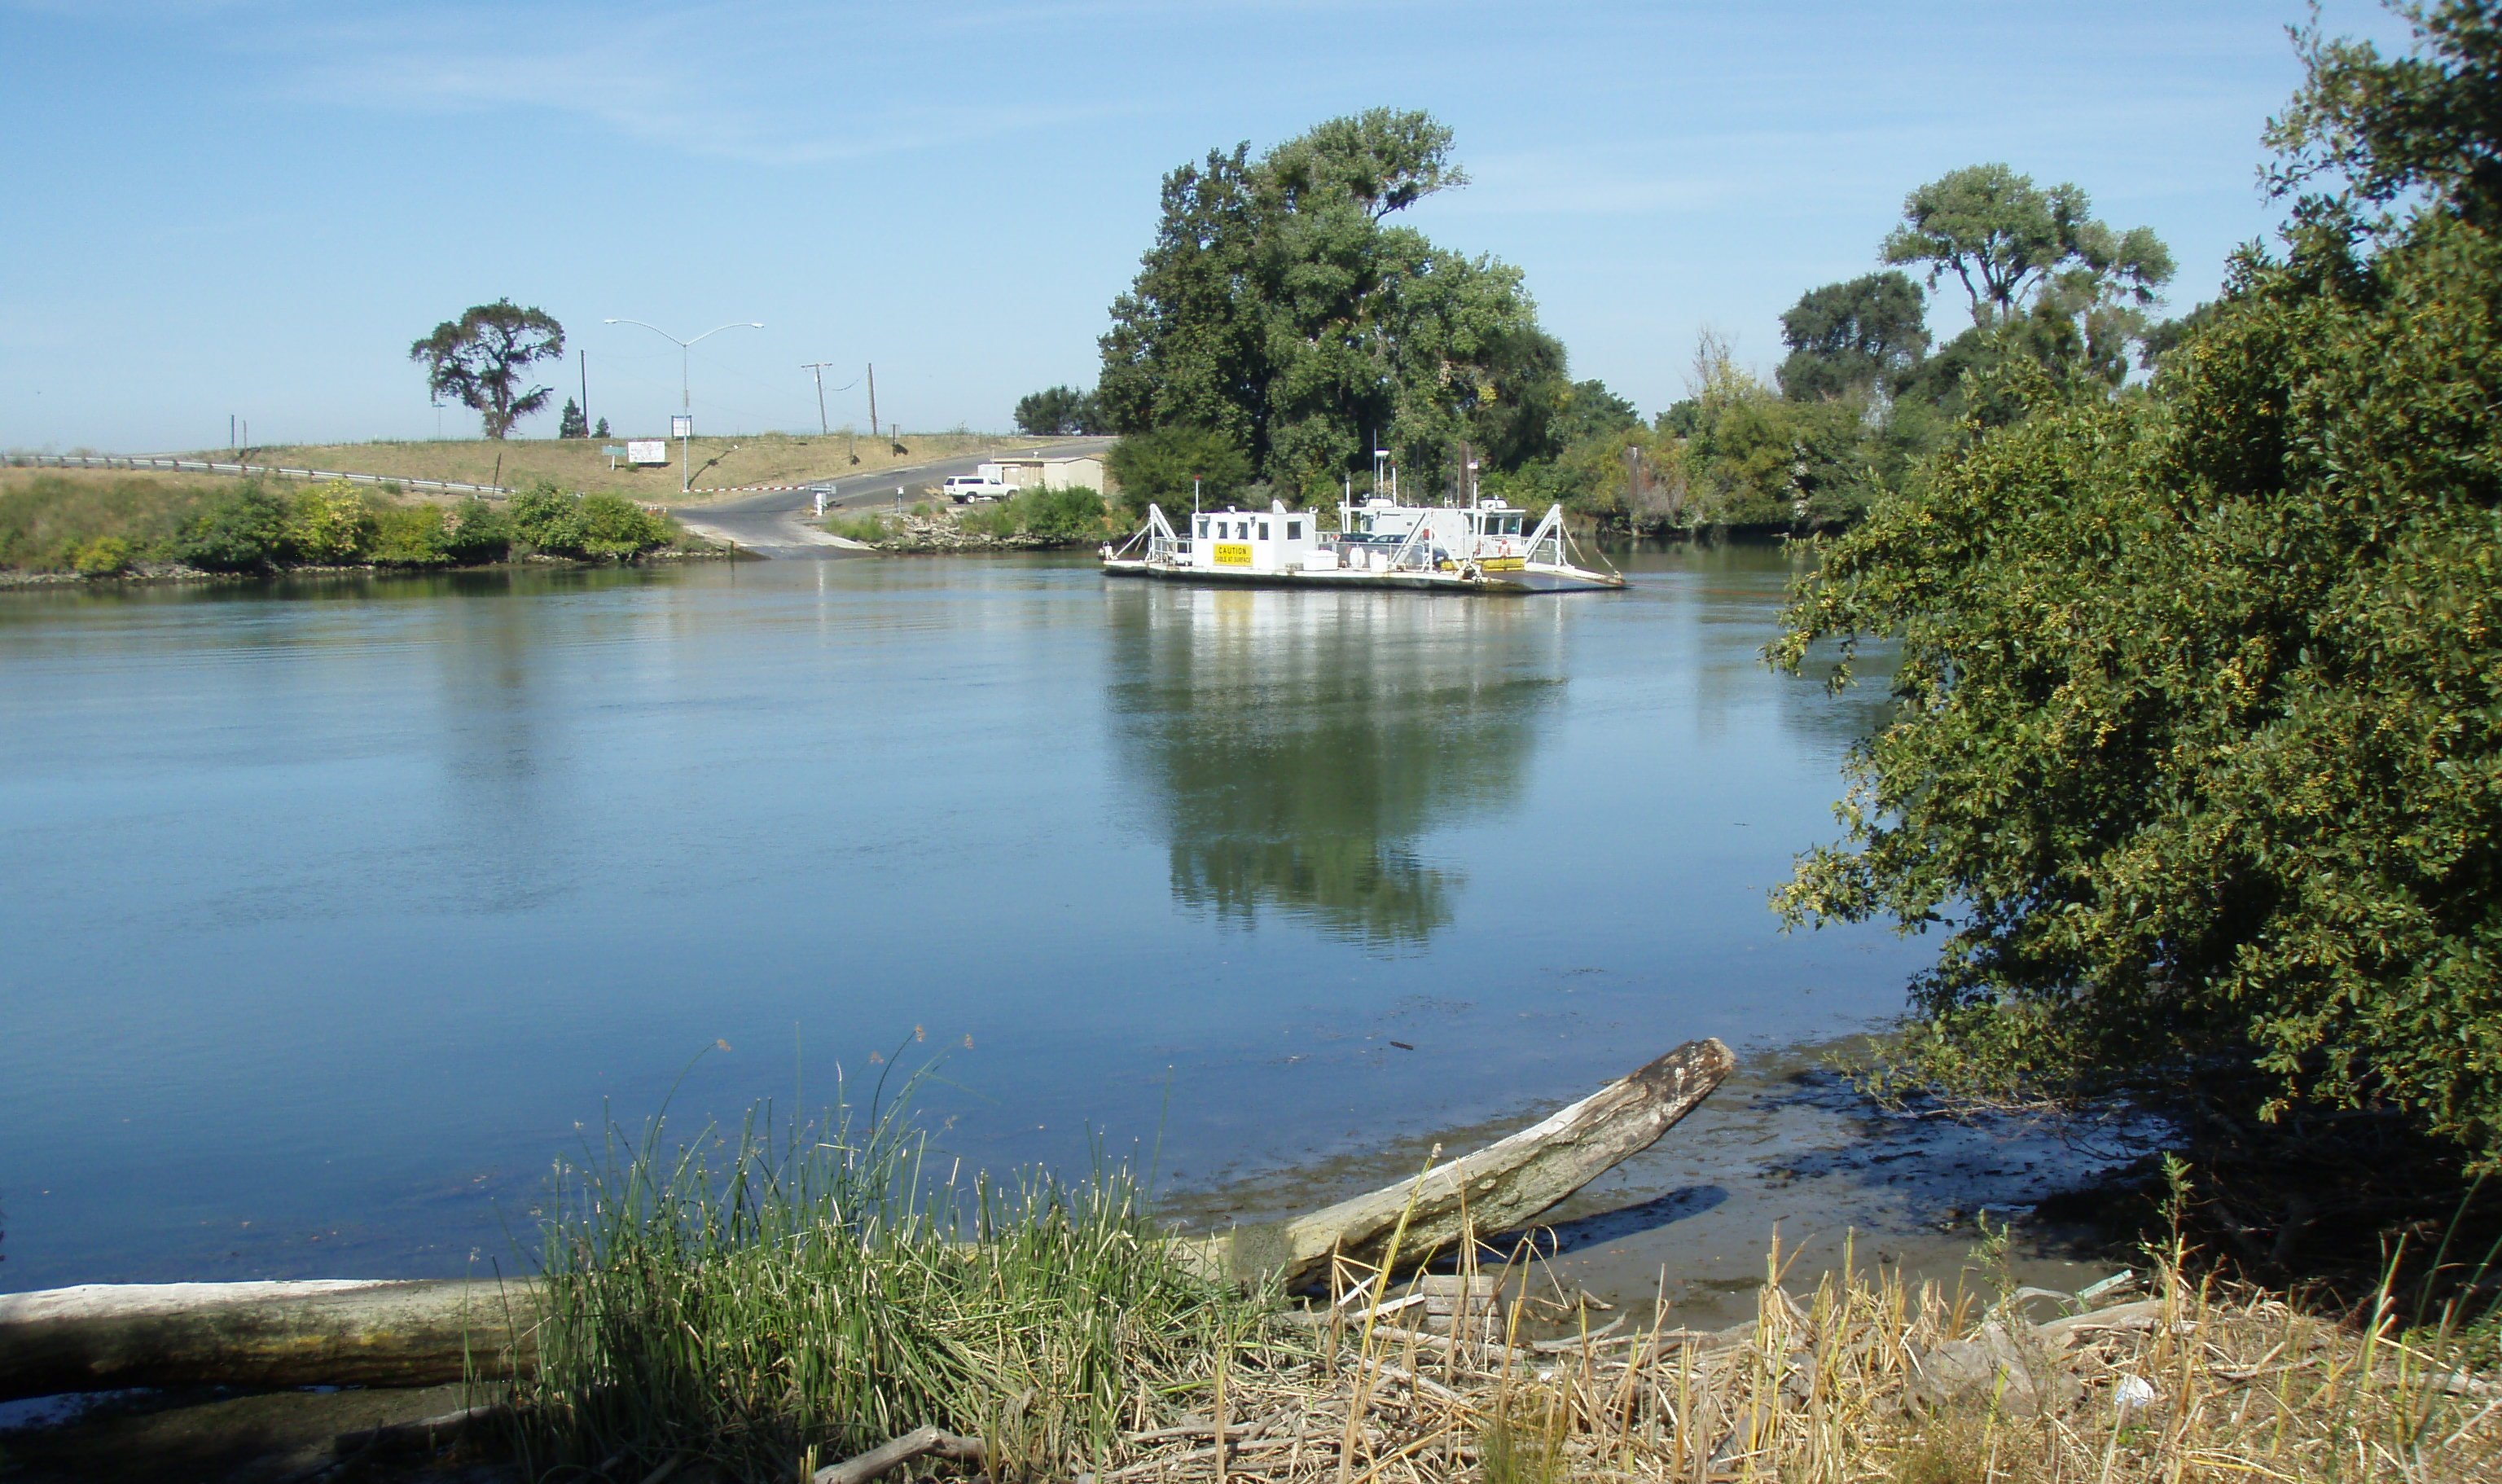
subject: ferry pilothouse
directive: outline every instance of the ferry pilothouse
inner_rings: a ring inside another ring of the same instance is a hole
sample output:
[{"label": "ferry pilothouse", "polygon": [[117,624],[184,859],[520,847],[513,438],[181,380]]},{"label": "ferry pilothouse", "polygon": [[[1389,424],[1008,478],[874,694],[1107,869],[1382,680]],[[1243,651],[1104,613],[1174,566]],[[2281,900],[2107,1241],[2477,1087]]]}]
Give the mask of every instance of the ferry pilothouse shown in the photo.
[{"label": "ferry pilothouse", "polygon": [[1532,528],[1523,530],[1528,512],[1492,497],[1469,505],[1414,506],[1377,495],[1357,503],[1351,496],[1338,507],[1338,530],[1322,530],[1311,511],[1290,509],[1280,500],[1264,511],[1228,509],[1194,512],[1180,531],[1151,503],[1146,525],[1118,547],[1106,543],[1100,551],[1105,574],[1190,582],[1386,588],[1452,591],[1504,592],[1600,590],[1623,588],[1623,576],[1580,567],[1557,504]]}]

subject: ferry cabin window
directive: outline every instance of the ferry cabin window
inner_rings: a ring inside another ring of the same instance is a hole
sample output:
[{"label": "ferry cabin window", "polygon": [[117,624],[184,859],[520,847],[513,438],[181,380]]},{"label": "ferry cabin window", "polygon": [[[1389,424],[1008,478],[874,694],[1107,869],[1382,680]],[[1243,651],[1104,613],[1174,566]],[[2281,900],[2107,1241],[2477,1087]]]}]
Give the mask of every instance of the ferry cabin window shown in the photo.
[{"label": "ferry cabin window", "polygon": [[1268,522],[1263,520],[1259,524],[1259,539],[1266,541],[1270,539],[1270,526]]},{"label": "ferry cabin window", "polygon": [[1200,539],[1206,539],[1209,534],[1209,521],[1202,517],[1198,523],[1198,529],[1197,534]]},{"label": "ferry cabin window", "polygon": [[1250,523],[1247,520],[1235,523],[1235,540],[1248,540],[1250,536]]},{"label": "ferry cabin window", "polygon": [[1286,523],[1286,537],[1289,541],[1300,540],[1302,536],[1302,522],[1298,520],[1289,520]]}]

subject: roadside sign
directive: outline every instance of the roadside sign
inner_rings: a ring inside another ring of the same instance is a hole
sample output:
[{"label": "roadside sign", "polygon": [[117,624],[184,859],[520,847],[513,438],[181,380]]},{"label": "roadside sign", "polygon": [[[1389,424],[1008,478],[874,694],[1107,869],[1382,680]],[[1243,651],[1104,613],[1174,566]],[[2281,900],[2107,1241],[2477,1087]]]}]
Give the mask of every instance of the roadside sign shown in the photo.
[{"label": "roadside sign", "polygon": [[691,415],[671,415],[670,437],[682,439],[692,438],[693,433],[693,420]]},{"label": "roadside sign", "polygon": [[666,465],[670,459],[665,440],[653,439],[645,440],[630,440],[626,448],[629,461],[636,465]]}]

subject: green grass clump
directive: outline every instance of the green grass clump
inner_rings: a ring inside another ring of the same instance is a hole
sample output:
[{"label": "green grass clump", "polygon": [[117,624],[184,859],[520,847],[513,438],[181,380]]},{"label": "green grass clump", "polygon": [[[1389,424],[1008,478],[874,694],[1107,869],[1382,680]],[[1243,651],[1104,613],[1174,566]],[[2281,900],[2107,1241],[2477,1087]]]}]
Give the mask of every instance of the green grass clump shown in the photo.
[{"label": "green grass clump", "polygon": [[538,1368],[518,1392],[533,1474],[607,1462],[611,1476],[637,1476],[672,1458],[707,1457],[742,1477],[787,1477],[808,1449],[830,1462],[928,1424],[988,1439],[994,1476],[1061,1476],[1114,1447],[1128,1406],[1200,1364],[1245,1325],[1249,1297],[1187,1270],[1155,1236],[1141,1185],[1122,1166],[1074,1185],[1034,1173],[1008,1185],[926,1181],[927,1144],[895,1112],[859,1126],[846,1114],[774,1132],[769,1115],[666,1154],[658,1123],[638,1143],[612,1134],[593,1162],[560,1173],[559,1213],[546,1228]]},{"label": "green grass clump", "polygon": [[822,527],[830,534],[864,543],[875,544],[887,539],[890,534],[885,518],[877,514],[856,515],[833,514],[827,517]]}]

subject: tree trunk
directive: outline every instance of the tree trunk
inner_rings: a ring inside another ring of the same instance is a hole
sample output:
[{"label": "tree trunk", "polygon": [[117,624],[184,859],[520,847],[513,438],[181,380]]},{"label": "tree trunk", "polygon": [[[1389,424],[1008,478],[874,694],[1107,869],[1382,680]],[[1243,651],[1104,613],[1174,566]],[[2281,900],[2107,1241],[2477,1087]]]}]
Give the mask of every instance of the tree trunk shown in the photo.
[{"label": "tree trunk", "polygon": [[[321,1281],[85,1286],[0,1297],[0,1400],[114,1388],[209,1384],[254,1386],[332,1384],[424,1386],[475,1377],[505,1380],[532,1364],[538,1295],[530,1280]],[[1661,1136],[1727,1077],[1735,1062],[1724,1044],[1712,1039],[1687,1043],[1534,1126],[1407,1181],[1293,1219],[1184,1242],[1184,1254],[1209,1273],[1251,1281],[1281,1273],[1290,1287],[1318,1280],[1335,1252],[1375,1264],[1414,1197],[1401,1251],[1416,1260],[1457,1239],[1463,1224],[1488,1237],[1520,1227]]]}]

